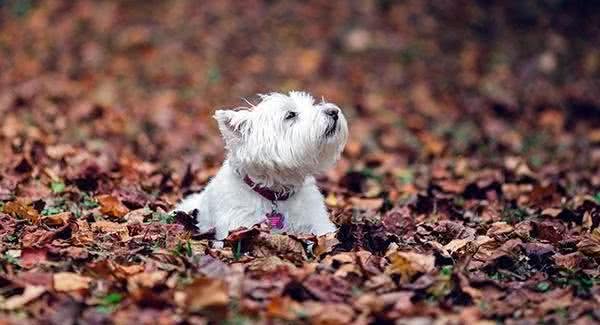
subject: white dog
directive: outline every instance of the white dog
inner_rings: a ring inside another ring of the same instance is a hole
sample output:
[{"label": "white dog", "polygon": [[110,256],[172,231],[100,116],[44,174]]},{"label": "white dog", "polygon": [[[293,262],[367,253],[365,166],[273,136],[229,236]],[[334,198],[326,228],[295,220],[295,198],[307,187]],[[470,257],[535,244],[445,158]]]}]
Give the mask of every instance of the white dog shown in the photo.
[{"label": "white dog", "polygon": [[222,240],[228,235],[228,231],[241,227],[249,227],[269,219],[272,228],[291,233],[309,233],[320,235],[336,230],[334,224],[330,221],[323,198],[316,185],[313,175],[320,173],[331,167],[339,157],[345,145],[348,134],[347,122],[340,109],[336,105],[323,101],[317,104],[309,94],[302,92],[291,92],[287,95],[276,93],[261,96],[261,102],[253,107],[235,110],[217,110],[214,116],[224,139],[227,152],[227,159],[217,174],[202,192],[188,196],[174,210],[189,212],[196,210],[199,229],[204,231],[215,227],[217,240]]}]

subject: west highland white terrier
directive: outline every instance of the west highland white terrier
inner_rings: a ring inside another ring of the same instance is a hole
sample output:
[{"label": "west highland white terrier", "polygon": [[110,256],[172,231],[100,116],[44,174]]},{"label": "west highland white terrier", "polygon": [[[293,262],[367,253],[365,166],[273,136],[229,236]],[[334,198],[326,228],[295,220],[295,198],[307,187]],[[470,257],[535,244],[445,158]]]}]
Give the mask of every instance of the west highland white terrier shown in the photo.
[{"label": "west highland white terrier", "polygon": [[215,227],[217,240],[225,239],[229,231],[241,227],[249,227],[268,220],[272,228],[283,232],[321,235],[336,230],[334,224],[330,221],[322,195],[317,188],[314,176],[330,168],[340,156],[348,138],[348,129],[345,117],[336,105],[324,101],[316,103],[311,95],[303,92],[291,92],[287,95],[276,93],[260,96],[260,103],[249,108],[241,108],[234,110],[217,110],[214,115],[225,142],[227,157],[222,167],[202,192],[187,196],[174,210],[196,213],[199,227],[203,232]]}]

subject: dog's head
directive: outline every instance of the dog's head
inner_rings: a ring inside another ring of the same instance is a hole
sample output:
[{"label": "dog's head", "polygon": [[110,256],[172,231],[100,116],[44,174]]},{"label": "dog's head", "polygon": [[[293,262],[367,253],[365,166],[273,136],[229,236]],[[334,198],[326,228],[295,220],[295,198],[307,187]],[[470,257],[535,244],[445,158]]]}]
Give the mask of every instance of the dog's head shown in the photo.
[{"label": "dog's head", "polygon": [[291,92],[287,95],[276,93],[260,96],[261,102],[249,109],[229,110],[218,110],[214,113],[228,150],[229,163],[244,172],[259,176],[267,182],[275,184],[291,184],[302,182],[306,176],[322,172],[333,165],[342,152],[348,137],[348,129],[346,120],[341,110],[334,104],[325,102],[315,103],[313,97],[303,92]]}]

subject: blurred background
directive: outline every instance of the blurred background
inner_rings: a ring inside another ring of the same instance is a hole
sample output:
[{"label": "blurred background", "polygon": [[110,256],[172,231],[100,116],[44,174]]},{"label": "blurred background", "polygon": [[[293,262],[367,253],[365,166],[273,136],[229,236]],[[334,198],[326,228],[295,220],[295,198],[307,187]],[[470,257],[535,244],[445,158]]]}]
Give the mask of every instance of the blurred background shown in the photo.
[{"label": "blurred background", "polygon": [[[350,119],[351,137],[342,163],[329,175],[338,181],[347,171],[376,169],[382,173],[392,173],[409,183],[421,166],[465,163],[478,168],[516,157],[533,171],[551,167],[555,174],[564,169],[579,172],[569,180],[583,191],[599,187],[598,168],[600,160],[600,4],[595,1],[385,1],[52,1],[0,0],[0,157],[0,164],[13,168],[19,164],[11,153],[28,152],[27,159],[35,161],[67,154],[70,150],[81,150],[99,165],[118,163],[123,171],[128,166],[158,166],[173,172],[175,181],[193,175],[193,185],[205,182],[223,158],[223,146],[211,117],[213,110],[244,105],[243,98],[255,103],[257,93],[301,89],[340,105]],[[65,169],[78,161],[66,161]]]}]

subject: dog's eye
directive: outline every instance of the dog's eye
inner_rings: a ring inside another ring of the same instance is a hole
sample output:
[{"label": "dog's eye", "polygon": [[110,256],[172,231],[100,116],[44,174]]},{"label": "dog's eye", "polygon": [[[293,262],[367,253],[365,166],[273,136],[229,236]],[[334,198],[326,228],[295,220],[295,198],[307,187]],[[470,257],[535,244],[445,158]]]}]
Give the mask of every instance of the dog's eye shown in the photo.
[{"label": "dog's eye", "polygon": [[292,111],[288,111],[290,112],[287,112],[285,116],[285,120],[289,120],[295,118],[297,115],[297,113]]}]

